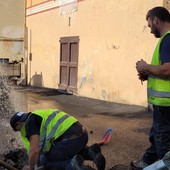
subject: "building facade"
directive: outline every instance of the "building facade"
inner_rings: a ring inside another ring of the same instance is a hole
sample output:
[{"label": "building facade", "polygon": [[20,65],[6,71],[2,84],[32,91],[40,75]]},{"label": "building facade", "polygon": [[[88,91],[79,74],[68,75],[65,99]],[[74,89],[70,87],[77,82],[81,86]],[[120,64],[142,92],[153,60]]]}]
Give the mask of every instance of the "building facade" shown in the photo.
[{"label": "building facade", "polygon": [[156,6],[168,5],[169,1],[153,0],[149,0],[145,1],[141,0],[109,0],[105,1],[101,0],[27,0],[26,23],[27,30],[26,33],[26,39],[27,45],[26,50],[27,72],[27,83],[32,86],[43,87],[66,90],[71,93],[82,96],[109,101],[131,104],[146,105],[146,83],[141,84],[138,78],[135,66],[137,60],[143,59],[150,62],[154,48],[158,40],[151,34],[146,21],[146,14],[148,10]]}]

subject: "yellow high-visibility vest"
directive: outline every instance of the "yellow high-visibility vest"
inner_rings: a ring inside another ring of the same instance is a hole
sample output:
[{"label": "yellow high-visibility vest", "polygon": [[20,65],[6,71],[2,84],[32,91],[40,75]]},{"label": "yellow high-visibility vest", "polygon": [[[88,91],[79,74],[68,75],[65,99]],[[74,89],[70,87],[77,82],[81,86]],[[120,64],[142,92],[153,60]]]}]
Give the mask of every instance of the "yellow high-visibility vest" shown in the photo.
[{"label": "yellow high-visibility vest", "polygon": [[[154,105],[161,106],[170,106],[170,76],[169,78],[165,78],[156,76],[149,75],[147,83],[147,87],[148,103],[150,103]],[[161,37],[157,45],[153,54],[151,65],[156,65],[154,66],[161,65],[160,56],[160,45],[164,37],[168,34],[170,34],[170,31],[168,31]]]},{"label": "yellow high-visibility vest", "polygon": [[[59,137],[71,127],[74,123],[78,121],[77,119],[72,116],[71,116],[66,113],[65,112],[54,109],[49,109],[47,110],[36,110],[31,113],[31,115],[34,114],[40,116],[42,119],[42,121],[40,129],[40,134],[39,149],[43,151],[41,152],[47,152],[50,150],[52,142],[53,141]],[[21,138],[25,148],[26,148],[28,152],[30,148],[30,144],[29,141],[26,137],[26,135],[25,124],[21,129]]]}]

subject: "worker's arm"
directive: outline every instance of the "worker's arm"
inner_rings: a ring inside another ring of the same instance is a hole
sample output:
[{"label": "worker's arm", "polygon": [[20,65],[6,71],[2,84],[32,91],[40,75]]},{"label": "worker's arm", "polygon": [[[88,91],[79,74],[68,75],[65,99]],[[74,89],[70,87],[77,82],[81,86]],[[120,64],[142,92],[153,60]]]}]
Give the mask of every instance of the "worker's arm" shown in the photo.
[{"label": "worker's arm", "polygon": [[139,73],[145,72],[146,74],[151,75],[163,77],[170,77],[170,62],[165,63],[161,65],[156,66],[148,64],[143,60],[139,61],[136,64],[136,68]]},{"label": "worker's arm", "polygon": [[34,170],[34,168],[38,160],[39,156],[39,136],[37,135],[32,135],[29,139],[30,143],[29,158],[29,170]]}]

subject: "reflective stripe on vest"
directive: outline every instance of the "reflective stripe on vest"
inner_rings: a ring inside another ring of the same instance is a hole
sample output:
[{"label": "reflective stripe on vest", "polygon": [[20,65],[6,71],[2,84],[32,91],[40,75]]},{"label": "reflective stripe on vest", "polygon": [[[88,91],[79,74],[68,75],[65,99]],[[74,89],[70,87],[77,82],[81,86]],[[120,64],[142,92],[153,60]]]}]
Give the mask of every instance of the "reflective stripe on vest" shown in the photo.
[{"label": "reflective stripe on vest", "polygon": [[60,118],[55,125],[51,130],[51,131],[46,138],[46,133],[47,127],[55,116],[57,116],[55,115],[61,112],[58,110],[54,112],[48,117],[48,118],[45,123],[42,133],[39,144],[40,149],[41,147],[45,147],[50,139],[53,137],[57,129],[61,123],[69,117],[69,115],[67,114]]},{"label": "reflective stripe on vest", "polygon": [[[160,106],[170,106],[170,78],[168,78],[157,76],[149,75],[147,83],[147,87],[148,103],[149,103]],[[161,65],[160,56],[160,45],[164,37],[168,34],[170,34],[170,31],[168,31],[161,37],[155,49],[152,59],[151,65],[156,65],[154,66]]]},{"label": "reflective stripe on vest", "polygon": [[59,110],[58,110],[54,112],[50,115],[48,117],[44,125],[42,133],[39,144],[40,149],[41,148],[43,144],[46,137],[47,126],[49,125],[51,121],[56,115],[56,114],[60,112]]},{"label": "reflective stripe on vest", "polygon": [[69,117],[69,115],[66,115],[64,116],[58,120],[57,124],[54,126],[49,135],[48,135],[46,140],[48,141],[49,140],[53,137],[57,129],[61,123]]},{"label": "reflective stripe on vest", "polygon": [[160,97],[161,99],[162,96],[166,98],[170,98],[170,92],[163,92],[150,89],[148,89],[148,95],[151,96]]}]

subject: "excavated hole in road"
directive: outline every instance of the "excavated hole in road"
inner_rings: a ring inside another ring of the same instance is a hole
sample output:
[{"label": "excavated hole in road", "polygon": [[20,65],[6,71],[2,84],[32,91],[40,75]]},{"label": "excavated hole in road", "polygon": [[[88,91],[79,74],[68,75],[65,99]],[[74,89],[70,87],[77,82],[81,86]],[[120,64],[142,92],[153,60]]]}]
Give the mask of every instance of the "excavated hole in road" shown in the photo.
[{"label": "excavated hole in road", "polygon": [[[7,153],[2,155],[2,158],[3,162],[17,169],[21,169],[26,165],[28,164],[28,155],[26,150],[24,149],[13,149],[15,150],[11,150]],[[0,170],[6,169],[5,168],[1,166]]]}]

